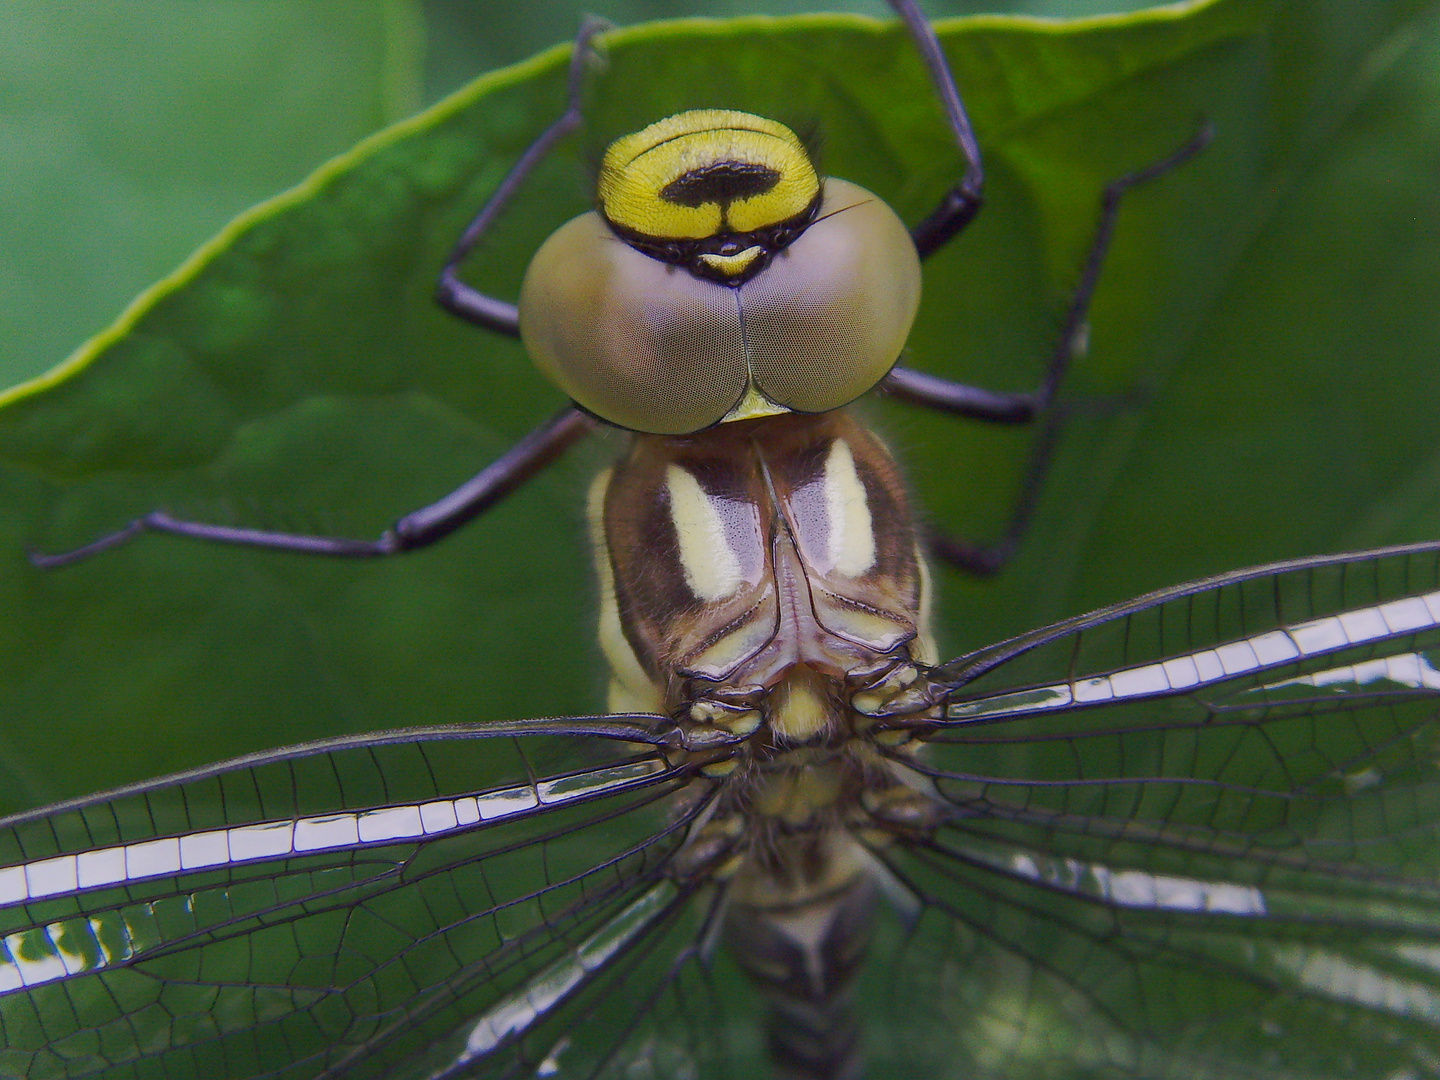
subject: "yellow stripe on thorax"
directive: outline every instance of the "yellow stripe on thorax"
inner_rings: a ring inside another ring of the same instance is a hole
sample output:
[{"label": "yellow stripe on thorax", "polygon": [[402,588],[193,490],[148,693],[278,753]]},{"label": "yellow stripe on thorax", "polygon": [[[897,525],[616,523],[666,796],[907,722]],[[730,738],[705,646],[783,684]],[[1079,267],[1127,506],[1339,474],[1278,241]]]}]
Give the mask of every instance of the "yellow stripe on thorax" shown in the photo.
[{"label": "yellow stripe on thorax", "polygon": [[829,526],[828,549],[830,564],[836,572],[851,578],[858,577],[874,566],[876,559],[876,546],[873,521],[869,505],[869,494],[859,476],[852,451],[846,440],[837,438],[832,444],[826,462],[823,482]]},{"label": "yellow stripe on thorax", "polygon": [[681,466],[671,463],[666,467],[666,487],[672,521],[676,534],[681,564],[689,590],[699,599],[712,602],[732,595],[744,582],[739,559],[728,540],[719,508],[693,475]]},{"label": "yellow stripe on thorax", "polygon": [[599,643],[612,671],[608,696],[608,707],[610,712],[658,712],[664,709],[663,688],[651,681],[641,665],[623,630],[604,522],[605,499],[614,470],[607,468],[594,479],[587,495],[587,513],[600,586]]}]

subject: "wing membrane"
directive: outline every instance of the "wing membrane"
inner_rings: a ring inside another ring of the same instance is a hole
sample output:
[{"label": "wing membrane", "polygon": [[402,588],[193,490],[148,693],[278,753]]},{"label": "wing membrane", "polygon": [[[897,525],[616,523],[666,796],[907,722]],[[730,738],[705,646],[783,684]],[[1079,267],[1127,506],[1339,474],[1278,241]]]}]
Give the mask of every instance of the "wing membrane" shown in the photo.
[{"label": "wing membrane", "polygon": [[663,860],[683,836],[684,818],[666,797],[685,781],[654,749],[547,729],[523,739],[514,725],[478,726],[318,745],[144,786],[6,823],[0,836],[5,870],[0,1004],[5,1066],[27,1076],[316,1076],[343,1062],[347,1075],[377,1075],[562,961],[580,941],[656,885]]},{"label": "wing membrane", "polygon": [[[935,675],[956,687],[950,711],[955,719],[981,720],[989,697],[991,711],[1010,715],[1105,701],[1115,697],[1165,696],[1243,674],[1322,664],[1330,654],[1374,643],[1393,653],[1386,642],[1408,633],[1433,629],[1440,616],[1440,545],[1429,542],[1359,553],[1308,558],[1236,571],[1159,591],[1024,634],[943,665]],[[1014,693],[1023,689],[1034,697],[1026,698]]]},{"label": "wing membrane", "polygon": [[945,725],[915,767],[952,810],[932,836],[884,851],[884,858],[926,905],[917,938],[930,956],[929,1002],[943,1016],[949,1053],[924,1065],[938,1076],[1434,1076],[1440,1056],[1440,779],[1437,775],[1440,633],[1434,544],[1398,550],[1266,568],[1174,590],[1029,635],[949,666],[958,687]]},{"label": "wing membrane", "polygon": [[[1440,1056],[1440,799],[1436,716],[1440,636],[1436,544],[1251,570],[1149,596],[1027,635],[945,665],[949,712],[917,757],[894,751],[895,768],[942,811],[931,829],[896,821],[876,854],[920,912],[908,935],[885,928],[859,997],[870,1007],[871,1077],[1434,1076]],[[666,868],[721,781],[698,780],[666,754],[658,718],[590,718],[391,733],[279,751],[0,822],[0,1072],[42,1077],[643,1077],[750,1075],[761,1056],[756,997],[724,957],[710,957],[718,898]]]}]

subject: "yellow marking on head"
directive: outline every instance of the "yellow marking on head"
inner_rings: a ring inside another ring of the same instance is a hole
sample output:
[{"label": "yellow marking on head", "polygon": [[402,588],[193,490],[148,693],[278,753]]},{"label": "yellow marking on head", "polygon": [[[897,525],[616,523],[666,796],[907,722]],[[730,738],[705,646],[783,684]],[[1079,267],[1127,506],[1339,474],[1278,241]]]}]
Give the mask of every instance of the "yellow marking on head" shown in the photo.
[{"label": "yellow marking on head", "polygon": [[760,245],[754,245],[736,254],[726,256],[712,253],[701,254],[698,259],[727,276],[735,276],[744,272],[764,250]]},{"label": "yellow marking on head", "polygon": [[831,445],[824,472],[824,490],[829,528],[827,548],[831,569],[848,577],[858,577],[875,565],[876,547],[868,493],[859,477],[852,452],[846,440],[837,438]]},{"label": "yellow marking on head", "polygon": [[740,401],[721,419],[720,423],[725,423],[787,413],[791,411],[785,407],[769,400],[751,382]]},{"label": "yellow marking on head", "polygon": [[673,115],[612,143],[602,159],[597,196],[602,213],[612,223],[652,239],[704,239],[724,232],[746,233],[799,216],[819,194],[820,181],[803,145],[791,130],[776,122],[742,112],[725,110],[695,110]]},{"label": "yellow marking on head", "polygon": [[677,536],[680,559],[688,588],[701,600],[713,602],[732,595],[745,582],[738,557],[728,542],[719,507],[691,473],[672,462],[666,468],[666,483],[671,517]]}]

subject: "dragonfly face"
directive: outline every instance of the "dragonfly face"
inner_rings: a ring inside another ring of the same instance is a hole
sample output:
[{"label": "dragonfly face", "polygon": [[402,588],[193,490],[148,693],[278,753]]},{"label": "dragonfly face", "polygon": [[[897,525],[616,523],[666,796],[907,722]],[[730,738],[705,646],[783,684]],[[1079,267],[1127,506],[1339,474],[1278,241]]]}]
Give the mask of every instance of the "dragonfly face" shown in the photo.
[{"label": "dragonfly face", "polygon": [[[1118,606],[922,671],[927,574],[890,453],[847,413],[806,416],[852,399],[882,375],[846,365],[856,381],[822,402],[745,352],[714,329],[715,295],[731,299],[741,328],[771,330],[775,354],[804,352],[811,339],[785,342],[784,293],[810,288],[786,258],[824,222],[807,188],[744,223],[735,205],[780,187],[730,146],[721,156],[651,186],[712,221],[668,230],[629,208],[581,227],[630,258],[672,257],[654,290],[666,319],[635,317],[627,334],[688,360],[698,349],[720,390],[680,419],[650,401],[631,450],[591,490],[614,715],[406,731],[291,748],[11,819],[0,825],[0,1070],[35,1076],[704,1076],[748,1073],[767,1023],[771,1056],[794,1076],[852,1076],[863,1018],[873,1075],[1237,1075],[1261,1060],[1314,1076],[1422,1074],[1435,1051],[1433,952],[1437,930],[1435,652],[1440,640],[1440,573],[1436,545],[1242,572]],[[580,403],[602,417],[671,388],[624,383],[594,331],[614,298],[573,303],[565,293],[594,284],[540,260],[520,326]],[[882,354],[914,307],[900,287],[861,325]],[[432,507],[402,520],[385,544],[444,535],[456,519]],[[869,249],[884,266],[904,268],[938,234],[919,229],[912,247]],[[461,292],[455,303],[482,324],[505,312]],[[248,543],[276,535],[199,528],[189,535]],[[700,329],[673,317],[673,306],[701,308]],[[541,432],[552,440],[583,422],[566,416]]]}]

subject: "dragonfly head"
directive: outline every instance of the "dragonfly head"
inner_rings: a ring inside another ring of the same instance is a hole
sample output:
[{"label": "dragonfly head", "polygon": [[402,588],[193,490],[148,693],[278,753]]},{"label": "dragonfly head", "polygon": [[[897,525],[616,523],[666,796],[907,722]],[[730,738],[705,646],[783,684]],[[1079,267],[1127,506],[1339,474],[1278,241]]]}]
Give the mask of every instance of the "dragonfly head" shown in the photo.
[{"label": "dragonfly head", "polygon": [[613,142],[601,161],[596,210],[562,226],[538,251],[526,273],[519,304],[521,333],[537,367],[583,408],[619,427],[662,435],[690,434],[718,424],[790,412],[821,414],[847,405],[878,383],[899,357],[919,303],[920,263],[910,235],[893,211],[874,195],[847,181],[819,177],[802,141],[785,125],[743,112],[698,109],[672,116]]}]

